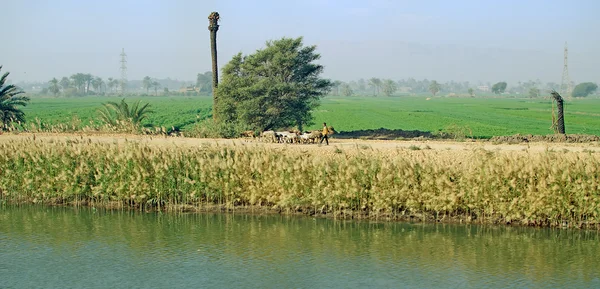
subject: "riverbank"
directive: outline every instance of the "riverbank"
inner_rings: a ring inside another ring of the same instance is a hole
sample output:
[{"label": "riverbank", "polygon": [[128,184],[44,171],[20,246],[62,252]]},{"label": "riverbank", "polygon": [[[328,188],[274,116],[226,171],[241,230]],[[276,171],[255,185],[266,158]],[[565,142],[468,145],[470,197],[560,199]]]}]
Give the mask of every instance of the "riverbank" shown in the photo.
[{"label": "riverbank", "polygon": [[595,145],[551,144],[509,145],[497,146],[487,143],[411,142],[380,142],[336,140],[329,146],[267,144],[227,140],[208,140],[130,136],[109,136],[3,135],[0,139],[0,199],[6,203],[38,203],[60,205],[87,205],[113,207],[126,207],[143,210],[211,211],[230,210],[245,212],[303,214],[344,218],[514,224],[536,226],[600,228],[600,153]]}]

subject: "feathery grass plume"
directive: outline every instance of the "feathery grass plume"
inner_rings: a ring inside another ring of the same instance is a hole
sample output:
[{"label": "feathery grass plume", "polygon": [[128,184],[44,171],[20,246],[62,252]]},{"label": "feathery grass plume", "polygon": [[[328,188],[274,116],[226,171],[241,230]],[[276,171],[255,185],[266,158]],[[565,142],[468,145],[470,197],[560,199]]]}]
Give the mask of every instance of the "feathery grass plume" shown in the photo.
[{"label": "feathery grass plume", "polygon": [[227,209],[252,208],[310,214],[321,214],[346,218],[403,219],[438,221],[450,220],[480,223],[494,223],[545,226],[564,226],[600,228],[600,154],[573,152],[491,151],[480,149],[459,151],[390,149],[372,150],[348,147],[341,153],[326,149],[311,154],[298,147],[271,148],[258,145],[228,145],[178,146],[156,145],[135,141],[109,143],[79,137],[67,140],[24,139],[0,142],[0,201],[10,203],[66,204],[168,210],[220,208]]}]

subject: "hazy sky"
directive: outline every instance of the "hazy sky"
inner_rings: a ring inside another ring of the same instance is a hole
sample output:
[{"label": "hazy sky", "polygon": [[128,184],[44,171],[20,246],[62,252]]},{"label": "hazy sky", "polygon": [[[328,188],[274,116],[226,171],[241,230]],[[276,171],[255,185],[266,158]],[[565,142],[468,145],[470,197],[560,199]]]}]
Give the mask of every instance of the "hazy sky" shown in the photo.
[{"label": "hazy sky", "polygon": [[303,36],[305,45],[317,45],[326,77],[343,80],[374,77],[397,79],[407,78],[487,82],[537,79],[560,82],[563,64],[563,51],[565,40],[569,46],[569,66],[571,78],[577,82],[589,81],[600,82],[600,0],[553,1],[515,0],[432,1],[376,0],[363,1],[343,0],[214,0],[210,1],[196,0],[102,0],[0,0],[3,12],[0,22],[3,28],[3,39],[0,48],[0,65],[4,65],[3,71],[10,71],[12,81],[44,81],[81,72],[89,73],[103,77],[119,77],[119,55],[123,47],[128,55],[128,79],[140,79],[147,75],[158,78],[170,77],[182,80],[194,80],[197,73],[210,70],[210,49],[207,17],[211,11],[218,11],[222,17],[218,34],[219,67],[223,66],[236,52],[251,53],[264,46],[265,40]]}]

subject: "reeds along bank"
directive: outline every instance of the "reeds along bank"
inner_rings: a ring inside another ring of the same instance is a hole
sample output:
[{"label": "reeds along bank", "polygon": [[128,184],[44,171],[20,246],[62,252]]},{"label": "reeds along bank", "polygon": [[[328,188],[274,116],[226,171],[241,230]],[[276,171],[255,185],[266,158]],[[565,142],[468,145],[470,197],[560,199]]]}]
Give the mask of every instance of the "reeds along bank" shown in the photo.
[{"label": "reeds along bank", "polygon": [[461,151],[414,150],[402,149],[383,151],[357,148],[347,149],[320,149],[308,153],[300,148],[270,148],[258,145],[219,146],[207,145],[202,147],[155,145],[133,142],[123,144],[95,143],[90,140],[54,141],[31,139],[0,143],[0,198],[6,203],[90,204],[98,206],[112,204],[142,208],[175,209],[183,205],[197,207],[216,205],[229,208],[262,207],[286,211],[360,218],[403,218],[416,215],[421,219],[457,218],[465,221],[488,223],[511,223],[528,225],[592,227],[597,228],[600,223],[600,154],[568,152],[494,152],[482,150]]}]

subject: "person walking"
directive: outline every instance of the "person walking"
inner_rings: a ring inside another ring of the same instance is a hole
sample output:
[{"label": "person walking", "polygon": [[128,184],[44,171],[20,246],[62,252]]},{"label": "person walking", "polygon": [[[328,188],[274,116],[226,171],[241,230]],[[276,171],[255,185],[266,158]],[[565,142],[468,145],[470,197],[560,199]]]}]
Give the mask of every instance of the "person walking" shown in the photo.
[{"label": "person walking", "polygon": [[326,124],[327,123],[323,123],[322,138],[321,136],[320,144],[322,144],[324,139],[326,141],[326,145],[329,145],[328,140],[329,136],[328,138],[329,130]]}]

